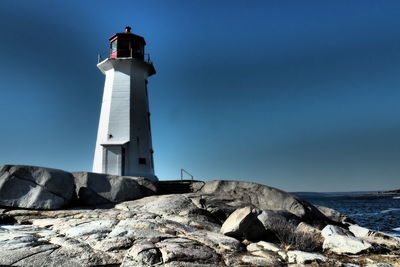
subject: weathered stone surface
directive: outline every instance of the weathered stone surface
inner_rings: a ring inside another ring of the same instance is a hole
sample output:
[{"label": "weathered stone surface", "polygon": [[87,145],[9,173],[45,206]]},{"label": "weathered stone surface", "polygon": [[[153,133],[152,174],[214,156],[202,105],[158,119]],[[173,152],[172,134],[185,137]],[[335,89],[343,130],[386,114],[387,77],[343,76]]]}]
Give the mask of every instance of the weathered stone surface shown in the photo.
[{"label": "weathered stone surface", "polygon": [[321,232],[322,236],[324,237],[323,248],[325,250],[329,250],[338,254],[358,254],[367,251],[372,248],[372,244],[364,240],[357,238],[349,231],[340,227],[331,225],[327,225]]},{"label": "weathered stone surface", "polygon": [[112,231],[112,227],[117,224],[117,220],[95,220],[97,221],[92,221],[88,222],[80,223],[76,226],[61,230],[60,233],[61,233],[69,237],[81,237],[86,235],[90,235],[93,236],[93,234],[101,235],[105,235],[111,232]]},{"label": "weathered stone surface", "polygon": [[223,224],[220,231],[222,234],[240,239],[257,240],[261,240],[266,234],[265,228],[257,218],[260,211],[250,207],[246,207],[237,210],[231,214],[228,218]]},{"label": "weathered stone surface", "polygon": [[72,176],[70,173],[60,170],[33,166],[11,165],[5,165],[0,168],[0,205],[9,207],[13,207],[35,209],[58,209],[66,206],[70,204],[74,195],[74,181]]},{"label": "weathered stone surface", "polygon": [[[62,237],[55,237],[55,233],[49,234],[50,230],[33,227],[29,225],[24,225],[20,226],[3,226],[2,228],[8,230],[5,232],[0,232],[0,265],[31,266],[59,266],[63,267],[72,266],[80,266],[103,265],[116,262],[108,255],[95,252],[87,245],[71,240],[66,239]],[[50,238],[44,238],[43,235],[52,237]]]},{"label": "weathered stone surface", "polygon": [[[199,231],[186,232],[186,237],[189,239],[194,240],[207,246],[214,248],[216,252],[220,254],[228,252],[235,252],[240,251],[241,247],[240,243],[237,239],[223,235],[219,233],[212,232],[201,230],[197,230]],[[177,235],[180,236],[185,236],[183,235]]]},{"label": "weathered stone surface", "polygon": [[127,201],[123,203],[116,205],[116,209],[127,210],[133,210],[138,209],[149,212],[159,215],[166,215],[164,214],[174,215],[172,214],[178,215],[182,212],[192,210],[199,209],[187,196],[183,195],[162,195],[160,196],[151,196],[143,198],[133,201]]},{"label": "weathered stone surface", "polygon": [[262,250],[266,250],[276,252],[280,251],[281,249],[280,247],[273,243],[262,241],[260,241],[256,243],[253,243],[247,246],[247,251],[252,252]]},{"label": "weathered stone surface", "polygon": [[291,263],[307,264],[315,261],[316,262],[326,262],[328,259],[324,256],[320,254],[316,253],[312,253],[300,251],[289,251],[287,252],[288,258],[288,262]]},{"label": "weathered stone surface", "polygon": [[271,255],[270,257],[251,256],[246,255],[241,258],[241,260],[243,263],[247,263],[252,265],[255,266],[283,266],[282,262],[281,262],[276,258]]},{"label": "weathered stone surface", "polygon": [[333,209],[327,207],[321,206],[316,205],[315,207],[328,218],[333,221],[339,223],[348,223],[355,224],[355,223],[352,219],[345,215]]},{"label": "weathered stone surface", "polygon": [[304,220],[313,221],[323,221],[327,219],[318,209],[304,201],[288,193],[272,187],[254,183],[237,181],[228,181],[219,180],[215,181],[211,181],[203,183],[194,183],[193,186],[194,190],[201,194],[219,195],[225,198],[231,197],[232,198],[250,203],[262,210],[285,210],[290,212]]},{"label": "weathered stone surface", "polygon": [[265,228],[269,230],[273,230],[275,229],[277,225],[285,225],[287,224],[296,225],[300,222],[300,218],[299,218],[293,214],[285,210],[263,210],[258,216],[259,221],[263,224]]},{"label": "weathered stone surface", "polygon": [[85,205],[95,205],[111,203],[119,203],[119,202],[137,199],[156,194],[157,190],[156,183],[141,177],[134,177],[110,175],[87,172],[74,172],[73,174],[76,186],[76,195],[77,193],[79,203]]},{"label": "weathered stone surface", "polygon": [[331,236],[339,235],[343,236],[354,237],[354,235],[349,231],[345,229],[338,226],[331,225],[327,225],[321,232],[321,234],[325,239]]},{"label": "weathered stone surface", "polygon": [[213,250],[206,246],[204,246],[199,243],[188,240],[185,242],[178,242],[175,240],[170,241],[167,239],[156,244],[160,251],[162,255],[163,262],[166,263],[173,261],[181,261],[211,263],[215,263],[219,261],[219,257]]},{"label": "weathered stone surface", "polygon": [[126,255],[121,266],[147,266],[155,264],[162,263],[162,256],[160,251],[159,250],[153,243],[144,241],[146,242],[141,242],[136,244],[130,248],[130,249]]}]

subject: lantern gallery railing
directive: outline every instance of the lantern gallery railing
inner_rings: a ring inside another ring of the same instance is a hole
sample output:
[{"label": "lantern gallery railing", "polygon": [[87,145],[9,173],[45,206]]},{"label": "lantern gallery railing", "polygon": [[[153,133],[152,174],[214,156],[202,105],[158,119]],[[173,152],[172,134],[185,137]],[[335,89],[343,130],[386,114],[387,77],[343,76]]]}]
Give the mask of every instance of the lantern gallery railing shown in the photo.
[{"label": "lantern gallery railing", "polygon": [[[104,60],[108,58],[110,58],[110,53],[108,52],[98,53],[97,63],[99,63]],[[148,63],[152,63],[151,59],[150,58],[150,54],[147,53],[143,55],[143,60]],[[127,58],[132,58],[132,48],[130,51],[130,57]]]}]

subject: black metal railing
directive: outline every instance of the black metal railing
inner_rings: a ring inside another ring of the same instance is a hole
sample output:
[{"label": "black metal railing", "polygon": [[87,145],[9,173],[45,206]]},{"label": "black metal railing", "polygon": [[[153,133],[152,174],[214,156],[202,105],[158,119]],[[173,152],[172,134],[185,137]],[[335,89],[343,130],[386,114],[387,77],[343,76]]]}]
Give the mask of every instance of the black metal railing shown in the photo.
[{"label": "black metal railing", "polygon": [[[108,58],[110,58],[110,52],[101,52],[103,53],[98,53],[97,63],[99,63]],[[143,61],[148,63],[152,63],[149,53],[145,53],[144,55],[143,53]],[[130,56],[127,58],[135,58],[137,57],[133,56],[133,52],[131,48],[130,50]]]},{"label": "black metal railing", "polygon": [[183,181],[183,179],[184,173],[185,173],[190,176],[192,181],[194,180],[194,176],[187,171],[185,169],[181,168],[181,181]]}]

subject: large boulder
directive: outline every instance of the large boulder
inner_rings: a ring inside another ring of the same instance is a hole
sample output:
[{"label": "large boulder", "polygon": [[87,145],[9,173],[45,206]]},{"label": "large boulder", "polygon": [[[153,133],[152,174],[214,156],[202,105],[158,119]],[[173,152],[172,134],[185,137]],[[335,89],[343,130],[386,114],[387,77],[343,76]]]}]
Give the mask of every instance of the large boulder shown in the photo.
[{"label": "large boulder", "polygon": [[264,227],[257,217],[260,212],[257,210],[250,207],[244,207],[233,212],[222,225],[220,232],[225,235],[240,239],[257,240],[261,240],[266,235],[266,231]]},{"label": "large boulder", "polygon": [[323,229],[321,233],[324,238],[323,247],[324,250],[328,250],[338,254],[358,254],[362,253],[367,252],[372,248],[372,244],[366,241],[356,237],[349,231],[345,229],[332,225],[328,225]]},{"label": "large boulder", "polygon": [[340,224],[355,224],[355,223],[352,219],[341,213],[335,210],[324,206],[320,206],[316,205],[315,207],[323,214],[334,222],[336,222]]},{"label": "large boulder", "polygon": [[285,210],[297,216],[303,220],[309,222],[325,222],[330,220],[322,214],[319,210],[312,205],[284,191],[271,187],[255,183],[238,181],[216,180],[215,181],[203,182],[197,182],[193,184],[193,191],[201,194],[219,196],[223,199],[230,198],[239,200],[250,203],[262,210]]},{"label": "large boulder", "polygon": [[296,226],[300,223],[300,219],[296,216],[289,212],[285,210],[264,210],[259,214],[258,218],[264,226],[266,229],[273,230],[282,226],[287,225],[291,225]]},{"label": "large boulder", "polygon": [[367,228],[362,227],[358,225],[350,225],[349,227],[349,231],[353,233],[356,237],[360,238],[372,243],[390,248],[399,248],[400,246],[400,238],[394,237],[386,234],[382,232],[374,231]]},{"label": "large boulder", "polygon": [[78,203],[85,205],[96,205],[112,203],[117,203],[125,201],[137,199],[156,194],[157,188],[156,183],[142,177],[138,177],[120,176],[87,172],[74,172],[73,174],[76,186],[76,193],[78,197]]},{"label": "large boulder", "polygon": [[0,206],[34,209],[58,209],[69,205],[74,196],[74,181],[73,176],[69,173],[61,170],[34,166],[10,165],[5,165],[0,167]]},{"label": "large boulder", "polygon": [[322,228],[321,235],[325,238],[327,238],[331,236],[339,235],[351,237],[355,237],[353,236],[355,235],[348,230],[338,226],[332,225],[327,225],[323,230]]}]

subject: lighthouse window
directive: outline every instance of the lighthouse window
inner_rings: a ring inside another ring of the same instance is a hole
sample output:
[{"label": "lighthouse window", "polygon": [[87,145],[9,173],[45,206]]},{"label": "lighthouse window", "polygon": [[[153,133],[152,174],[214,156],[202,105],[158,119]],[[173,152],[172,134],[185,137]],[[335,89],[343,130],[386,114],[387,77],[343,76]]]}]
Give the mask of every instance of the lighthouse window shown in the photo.
[{"label": "lighthouse window", "polygon": [[111,45],[111,50],[112,52],[116,52],[117,50],[117,40],[116,40],[112,42]]},{"label": "lighthouse window", "polygon": [[138,161],[138,163],[142,165],[146,165],[146,158],[139,158]]}]

